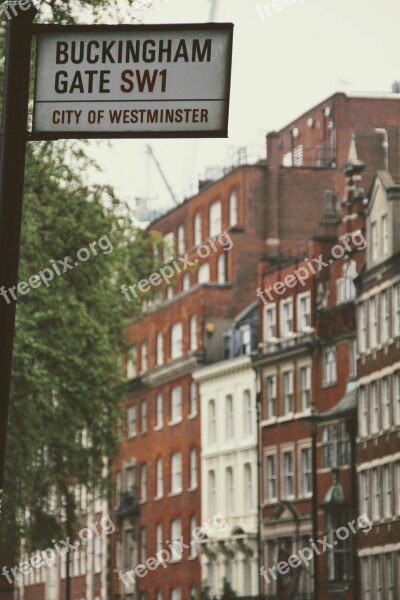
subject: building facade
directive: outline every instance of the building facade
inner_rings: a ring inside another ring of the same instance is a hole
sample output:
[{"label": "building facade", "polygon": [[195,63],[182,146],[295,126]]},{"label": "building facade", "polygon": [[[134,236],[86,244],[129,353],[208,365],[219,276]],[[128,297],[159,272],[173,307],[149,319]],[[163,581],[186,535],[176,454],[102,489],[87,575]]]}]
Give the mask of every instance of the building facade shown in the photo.
[{"label": "building facade", "polygon": [[193,376],[198,385],[201,410],[201,462],[202,482],[201,495],[202,517],[206,522],[211,520],[218,510],[222,512],[226,521],[226,528],[211,533],[199,544],[201,555],[202,580],[209,589],[211,596],[221,594],[224,579],[226,579],[238,596],[252,596],[258,593],[258,554],[257,537],[258,525],[257,502],[258,485],[257,458],[257,428],[255,404],[256,391],[255,376],[250,355],[257,349],[258,303],[253,303],[235,319],[231,329],[225,336],[224,360],[204,367],[196,371]]}]

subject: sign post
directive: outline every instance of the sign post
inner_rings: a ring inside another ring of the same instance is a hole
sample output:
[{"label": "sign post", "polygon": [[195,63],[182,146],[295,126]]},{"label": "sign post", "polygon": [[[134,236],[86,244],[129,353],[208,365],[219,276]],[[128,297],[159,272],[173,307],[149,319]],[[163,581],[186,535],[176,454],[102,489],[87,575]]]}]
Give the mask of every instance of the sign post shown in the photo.
[{"label": "sign post", "polygon": [[[27,126],[31,46],[31,31],[33,18],[37,12],[31,2],[28,9],[17,2],[8,2],[12,9],[10,18],[7,23],[2,118],[2,128],[0,132],[0,285],[9,288],[17,285],[23,198],[24,175],[27,135]],[[3,299],[0,303],[0,489],[3,488],[7,423],[8,416],[16,306],[14,302],[7,304]]]}]

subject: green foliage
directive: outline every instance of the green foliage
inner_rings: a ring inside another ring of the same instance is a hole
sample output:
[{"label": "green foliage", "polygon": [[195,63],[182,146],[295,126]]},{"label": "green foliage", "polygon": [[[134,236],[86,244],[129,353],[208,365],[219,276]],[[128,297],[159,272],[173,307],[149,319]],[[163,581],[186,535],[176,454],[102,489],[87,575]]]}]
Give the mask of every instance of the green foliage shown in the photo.
[{"label": "green foliage", "polygon": [[[34,546],[46,547],[53,537],[73,534],[79,516],[71,490],[71,484],[84,482],[92,492],[96,489],[108,490],[108,479],[102,477],[103,457],[112,457],[118,442],[116,435],[121,418],[121,409],[125,388],[120,358],[128,350],[122,333],[127,319],[138,314],[139,306],[127,301],[121,293],[121,284],[141,279],[156,269],[153,256],[153,239],[149,233],[135,228],[127,207],[116,198],[109,187],[88,186],[83,177],[90,164],[81,145],[68,142],[49,143],[29,144],[27,160],[19,281],[25,281],[45,268],[52,270],[50,261],[71,257],[70,264],[77,260],[77,252],[83,247],[90,251],[90,259],[54,278],[47,288],[43,285],[18,298],[11,401],[8,438],[5,491],[0,529],[2,548],[17,553],[22,535]],[[52,510],[48,500],[51,491],[66,503],[67,525]],[[102,237],[104,241],[94,246],[97,256],[89,247]],[[90,444],[83,443],[87,431]],[[105,235],[113,247],[105,244]]]},{"label": "green foliage", "polygon": [[223,584],[222,593],[220,597],[220,600],[233,600],[237,598],[237,594],[236,593],[233,589],[229,581],[225,578],[223,580]]},{"label": "green foliage", "polygon": [[[223,583],[221,594],[218,598],[218,600],[234,600],[238,597],[236,593],[229,582],[225,577]],[[211,597],[210,592],[210,587],[203,584],[200,590],[199,600],[217,600],[217,597],[215,595]]]}]

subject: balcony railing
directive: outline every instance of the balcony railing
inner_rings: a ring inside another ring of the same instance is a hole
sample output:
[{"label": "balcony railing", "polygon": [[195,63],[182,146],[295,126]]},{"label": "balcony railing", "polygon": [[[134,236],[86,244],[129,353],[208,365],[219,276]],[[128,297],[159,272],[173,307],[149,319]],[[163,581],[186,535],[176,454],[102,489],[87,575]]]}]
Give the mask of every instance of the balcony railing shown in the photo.
[{"label": "balcony railing", "polygon": [[115,512],[115,516],[120,523],[125,519],[129,518],[133,518],[137,516],[139,512],[139,504],[137,498],[136,490],[131,490],[129,491],[121,492],[119,501],[119,505]]},{"label": "balcony railing", "polygon": [[259,346],[264,354],[269,354],[277,352],[306,343],[311,343],[315,341],[315,333],[314,329],[310,327],[305,330],[301,332],[291,332],[290,336],[279,338],[273,338],[260,344]]}]

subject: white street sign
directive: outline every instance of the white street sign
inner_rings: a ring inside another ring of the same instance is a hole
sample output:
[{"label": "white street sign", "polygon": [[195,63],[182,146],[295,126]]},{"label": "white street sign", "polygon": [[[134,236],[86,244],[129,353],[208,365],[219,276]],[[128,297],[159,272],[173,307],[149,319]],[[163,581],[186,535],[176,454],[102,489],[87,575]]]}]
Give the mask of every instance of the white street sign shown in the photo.
[{"label": "white street sign", "polygon": [[37,55],[32,139],[112,137],[227,137],[232,47],[233,24],[209,24],[200,25],[98,26],[36,26]]}]

